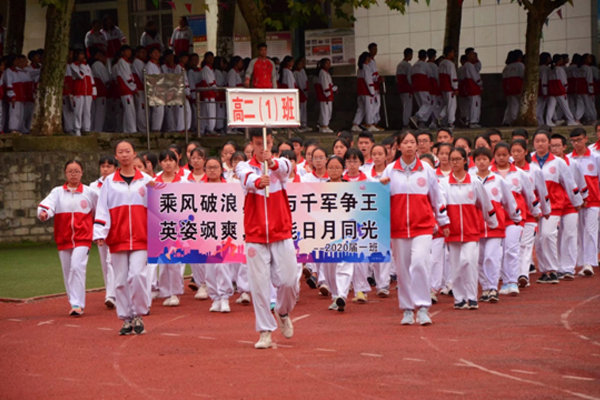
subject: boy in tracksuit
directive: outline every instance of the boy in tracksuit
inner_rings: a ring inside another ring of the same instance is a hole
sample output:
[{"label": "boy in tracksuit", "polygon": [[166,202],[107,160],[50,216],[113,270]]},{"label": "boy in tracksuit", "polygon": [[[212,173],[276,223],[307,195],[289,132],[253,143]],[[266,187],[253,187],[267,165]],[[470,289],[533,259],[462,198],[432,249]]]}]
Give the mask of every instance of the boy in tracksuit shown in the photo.
[{"label": "boy in tracksuit", "polygon": [[[294,333],[290,313],[295,306],[297,291],[297,266],[294,245],[292,239],[292,220],[286,190],[286,185],[292,167],[290,161],[284,158],[273,159],[270,150],[265,151],[261,129],[251,130],[251,141],[255,149],[254,156],[250,161],[237,163],[236,174],[245,193],[244,220],[247,263],[249,271],[249,278],[256,318],[256,330],[260,332],[260,339],[254,346],[258,349],[265,349],[271,347],[271,333],[278,327],[270,311],[270,301],[271,283],[277,289],[276,307],[274,313],[283,335],[290,339]],[[274,145],[270,131],[266,136],[268,149]],[[268,166],[268,173],[263,172],[265,161]]]}]

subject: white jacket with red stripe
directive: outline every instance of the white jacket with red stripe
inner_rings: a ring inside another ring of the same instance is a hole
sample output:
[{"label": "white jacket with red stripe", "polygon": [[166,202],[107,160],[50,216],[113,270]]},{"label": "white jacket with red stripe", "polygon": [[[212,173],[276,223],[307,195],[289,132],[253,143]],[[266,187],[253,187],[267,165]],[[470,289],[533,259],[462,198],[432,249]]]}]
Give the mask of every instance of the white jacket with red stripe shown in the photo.
[{"label": "white jacket with red stripe", "polygon": [[485,178],[482,178],[475,174],[470,178],[478,180],[482,184],[488,195],[496,213],[497,223],[497,227],[493,229],[480,217],[480,230],[482,238],[504,238],[506,226],[512,223],[518,225],[521,221],[521,211],[508,183],[499,176],[492,173]]},{"label": "white jacket with red stripe", "polygon": [[[496,177],[505,181],[515,200],[522,219],[520,223],[521,225],[525,224],[527,216],[539,216],[541,213],[539,202],[535,194],[534,186],[528,175],[522,170],[517,168],[514,164],[510,164],[510,168],[504,178],[495,164],[491,166],[490,171],[495,174]],[[507,214],[505,214],[506,220],[511,217]]]},{"label": "white jacket with red stripe", "polygon": [[448,216],[450,219],[450,235],[446,238],[446,242],[470,242],[477,241],[481,238],[480,227],[482,214],[485,222],[491,230],[497,228],[498,224],[495,210],[489,197],[483,186],[478,180],[474,179],[467,173],[463,181],[459,183],[452,172],[447,178],[440,179],[440,187],[445,196]]},{"label": "white jacket with red stripe", "polygon": [[268,174],[270,179],[269,196],[265,197],[265,190],[258,187],[260,178],[263,174],[263,166],[253,157],[250,161],[238,163],[235,172],[242,185],[245,194],[244,215],[245,241],[249,243],[272,243],[292,238],[292,220],[286,186],[292,167],[290,161],[284,158],[273,159],[274,165],[269,169]]},{"label": "white jacket with red stripe", "polygon": [[[575,151],[567,155],[567,158],[571,160],[577,160],[584,177],[586,184],[585,192],[587,192],[586,207],[600,207],[600,158],[594,151],[594,153],[588,148],[586,152],[582,155],[575,154]],[[581,191],[583,196],[584,189],[582,187]]]},{"label": "white jacket with red stripe", "polygon": [[436,222],[442,227],[448,225],[450,221],[446,212],[446,207],[443,195],[440,190],[435,171],[429,166],[417,159],[414,167],[411,172],[404,171],[400,158],[393,163],[389,164],[383,173],[381,178],[388,177],[390,180],[391,238],[411,238],[424,235],[432,235]]},{"label": "white jacket with red stripe", "polygon": [[[565,161],[549,153],[548,158],[541,168],[543,173],[551,205],[551,215],[561,216],[566,203],[570,201],[574,207],[582,206],[583,201],[579,189],[568,166]],[[537,159],[537,154],[532,157],[532,163],[540,165]]]},{"label": "white jacket with red stripe", "polygon": [[47,212],[49,218],[54,217],[54,235],[55,241],[59,250],[64,250],[71,249],[82,246],[87,247],[91,247],[93,228],[93,213],[95,205],[97,201],[97,193],[92,189],[80,183],[76,190],[72,191],[68,188],[67,184],[54,188],[46,198],[40,202],[37,212],[38,219],[43,210]]},{"label": "white jacket with red stripe", "polygon": [[119,168],[115,173],[111,174],[105,179],[100,191],[94,224],[94,240],[104,239],[110,249],[111,253],[122,251],[147,250],[147,185],[153,178],[137,170],[133,179],[129,185],[122,179]]}]

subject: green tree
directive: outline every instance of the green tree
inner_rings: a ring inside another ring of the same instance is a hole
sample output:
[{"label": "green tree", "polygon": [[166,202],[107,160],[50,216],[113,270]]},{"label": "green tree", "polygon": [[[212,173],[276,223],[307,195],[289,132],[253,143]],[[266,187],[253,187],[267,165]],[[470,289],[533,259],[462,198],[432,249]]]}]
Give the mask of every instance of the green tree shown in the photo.
[{"label": "green tree", "polygon": [[32,135],[51,135],[62,131],[62,95],[69,45],[69,35],[71,18],[74,7],[75,0],[40,0],[41,5],[47,7],[46,18],[46,30],[44,59],[35,104],[35,110],[31,130]]}]

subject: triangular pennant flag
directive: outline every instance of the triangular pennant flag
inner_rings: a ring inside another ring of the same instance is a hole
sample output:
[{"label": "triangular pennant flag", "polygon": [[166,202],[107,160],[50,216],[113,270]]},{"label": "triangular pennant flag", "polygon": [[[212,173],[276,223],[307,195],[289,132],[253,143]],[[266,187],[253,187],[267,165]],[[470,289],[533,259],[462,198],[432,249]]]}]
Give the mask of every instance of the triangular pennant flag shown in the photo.
[{"label": "triangular pennant flag", "polygon": [[545,25],[548,26],[549,26],[549,21],[548,17],[545,21]]},{"label": "triangular pennant flag", "polygon": [[192,4],[190,3],[185,3],[185,6],[190,14],[192,13]]},{"label": "triangular pennant flag", "polygon": [[559,9],[557,12],[558,15],[561,20],[563,19],[562,10],[563,9]]},{"label": "triangular pennant flag", "polygon": [[176,6],[174,2],[172,1],[167,1],[167,4],[169,4],[173,10],[176,10]]},{"label": "triangular pennant flag", "polygon": [[159,6],[159,0],[152,0],[154,5],[155,5],[156,8],[160,7]]}]

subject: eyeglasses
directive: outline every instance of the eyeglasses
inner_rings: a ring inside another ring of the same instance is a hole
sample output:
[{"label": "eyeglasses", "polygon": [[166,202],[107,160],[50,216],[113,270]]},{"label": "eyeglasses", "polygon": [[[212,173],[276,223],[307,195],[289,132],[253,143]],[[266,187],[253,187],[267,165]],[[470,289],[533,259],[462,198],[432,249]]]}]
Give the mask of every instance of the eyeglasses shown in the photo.
[{"label": "eyeglasses", "polygon": [[311,159],[314,161],[323,161],[327,159],[324,157],[316,157]]},{"label": "eyeglasses", "polygon": [[78,170],[69,170],[65,171],[66,174],[73,175],[77,175],[82,173],[82,171]]},{"label": "eyeglasses", "polygon": [[464,162],[464,158],[451,158],[450,161],[452,163],[457,163]]}]

